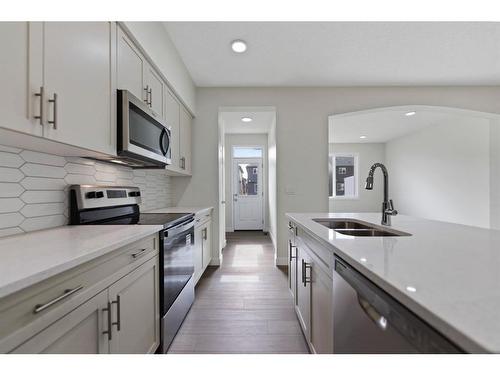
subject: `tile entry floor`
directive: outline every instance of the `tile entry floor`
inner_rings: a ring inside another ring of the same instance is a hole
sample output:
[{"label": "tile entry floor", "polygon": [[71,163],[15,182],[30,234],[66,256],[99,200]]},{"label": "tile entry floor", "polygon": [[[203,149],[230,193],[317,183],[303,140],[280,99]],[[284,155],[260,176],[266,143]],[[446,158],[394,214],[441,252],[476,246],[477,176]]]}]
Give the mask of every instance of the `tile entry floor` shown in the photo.
[{"label": "tile entry floor", "polygon": [[309,353],[294,311],[292,298],[288,290],[286,274],[274,266],[274,251],[269,236],[259,232],[241,232],[227,233],[227,245],[223,252],[223,264],[218,268],[208,268],[196,288],[196,299],[170,348],[168,353]]}]

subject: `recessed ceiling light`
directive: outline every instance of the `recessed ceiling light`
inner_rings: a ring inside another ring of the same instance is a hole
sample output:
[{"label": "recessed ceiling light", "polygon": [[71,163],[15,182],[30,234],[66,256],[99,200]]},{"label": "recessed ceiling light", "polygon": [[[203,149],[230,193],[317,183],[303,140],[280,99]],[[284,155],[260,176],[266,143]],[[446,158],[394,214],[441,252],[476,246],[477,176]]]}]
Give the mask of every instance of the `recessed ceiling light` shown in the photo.
[{"label": "recessed ceiling light", "polygon": [[242,53],[246,51],[247,49],[247,45],[245,41],[241,40],[235,40],[231,42],[231,46],[232,50],[236,53]]},{"label": "recessed ceiling light", "polygon": [[364,135],[363,135],[358,138],[362,139],[366,139],[368,137]]},{"label": "recessed ceiling light", "polygon": [[241,120],[243,122],[248,123],[253,121],[253,119],[249,117],[242,117]]},{"label": "recessed ceiling light", "polygon": [[409,112],[405,113],[405,116],[409,116],[407,117],[415,115],[417,113],[414,111]]},{"label": "recessed ceiling light", "polygon": [[416,292],[416,288],[412,286],[407,286],[406,289],[408,292]]},{"label": "recessed ceiling light", "polygon": [[365,258],[360,258],[360,261],[363,262],[367,262],[367,259]]}]

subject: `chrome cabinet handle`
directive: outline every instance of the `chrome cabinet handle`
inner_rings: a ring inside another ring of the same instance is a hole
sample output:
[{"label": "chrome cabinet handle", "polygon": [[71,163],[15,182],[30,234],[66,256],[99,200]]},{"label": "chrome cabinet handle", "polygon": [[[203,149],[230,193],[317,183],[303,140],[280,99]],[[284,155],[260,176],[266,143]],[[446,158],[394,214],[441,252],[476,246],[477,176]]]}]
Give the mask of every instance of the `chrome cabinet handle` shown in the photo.
[{"label": "chrome cabinet handle", "polygon": [[149,85],[145,85],[147,86],[144,88],[145,94],[146,92],[146,97],[143,101],[148,105],[149,105]]},{"label": "chrome cabinet handle", "polygon": [[77,292],[84,288],[83,287],[82,285],[79,286],[73,289],[68,289],[64,290],[64,293],[58,297],[46,303],[42,304],[37,304],[34,309],[33,312],[35,314],[39,313],[45,310],[55,304],[67,298]]},{"label": "chrome cabinet handle", "polygon": [[289,242],[289,260],[291,263],[292,259],[296,259],[297,256],[292,256],[292,248],[296,248],[296,246],[292,245],[292,243],[290,239]]},{"label": "chrome cabinet handle", "polygon": [[304,286],[305,287],[306,287],[308,282],[311,283],[312,279],[310,275],[309,278],[306,273],[307,271],[307,269],[312,269],[312,265],[311,264],[304,261],[304,259],[302,259],[302,282]]},{"label": "chrome cabinet handle", "polygon": [[111,302],[108,301],[107,303],[107,307],[102,310],[107,312],[107,326],[108,324],[107,330],[102,332],[103,334],[107,334],[108,336],[108,341],[111,341],[112,339],[112,327],[111,318],[112,320],[111,313]]},{"label": "chrome cabinet handle", "polygon": [[40,125],[43,126],[44,125],[43,121],[44,113],[44,109],[45,93],[44,88],[42,85],[40,88],[40,92],[34,94],[35,96],[40,97],[40,105],[39,116],[34,116],[34,118],[39,120],[40,121]]},{"label": "chrome cabinet handle", "polygon": [[152,88],[150,88],[149,91],[149,106],[152,107]]},{"label": "chrome cabinet handle", "polygon": [[143,249],[142,249],[136,253],[131,254],[132,258],[136,259],[145,254],[145,253],[147,249],[145,248]]},{"label": "chrome cabinet handle", "polygon": [[53,103],[53,119],[51,122],[49,119],[48,123],[53,125],[53,129],[57,129],[57,95],[55,92],[53,95],[53,99],[49,99],[48,101],[49,103]]},{"label": "chrome cabinet handle", "polygon": [[180,159],[181,165],[179,166],[183,169],[185,169],[185,157],[181,157]]},{"label": "chrome cabinet handle", "polygon": [[111,302],[111,304],[116,304],[117,306],[117,321],[112,323],[111,325],[117,327],[117,331],[120,331],[121,325],[121,312],[120,295],[117,295],[117,296],[116,300]]},{"label": "chrome cabinet handle", "polygon": [[207,240],[208,236],[207,238],[207,228],[204,228],[203,231],[203,239],[206,240]]}]

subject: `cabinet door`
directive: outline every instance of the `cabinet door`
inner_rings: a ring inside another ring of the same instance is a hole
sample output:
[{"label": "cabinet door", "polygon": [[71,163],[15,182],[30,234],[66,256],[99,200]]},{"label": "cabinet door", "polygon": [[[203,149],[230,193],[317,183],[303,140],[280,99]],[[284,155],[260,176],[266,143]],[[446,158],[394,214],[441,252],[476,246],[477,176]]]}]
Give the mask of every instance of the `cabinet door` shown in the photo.
[{"label": "cabinet door", "polygon": [[[37,97],[34,93],[40,93],[40,88],[43,84],[42,77],[42,23],[14,22],[0,22],[0,29],[0,77],[1,86],[0,95],[0,127],[7,128],[26,133],[42,136],[43,130],[40,119],[33,118],[40,115],[41,97]],[[33,67],[32,71],[28,75],[29,65]]]},{"label": "cabinet door", "polygon": [[147,63],[146,70],[146,86],[149,91],[149,96],[148,101],[149,105],[156,115],[164,119],[164,85],[162,80],[151,66]]},{"label": "cabinet door", "polygon": [[172,93],[168,90],[166,90],[166,106],[165,104],[166,110],[165,116],[167,125],[171,127],[171,156],[172,164],[166,168],[168,169],[179,170],[180,168],[179,160],[180,156],[179,154],[180,150],[180,104]]},{"label": "cabinet door", "polygon": [[118,354],[133,354],[154,353],[159,344],[160,334],[159,326],[160,322],[159,309],[159,267],[158,256],[142,264],[142,265],[112,285],[109,289],[109,297],[112,303],[112,339],[110,343],[110,352]]},{"label": "cabinet door", "polygon": [[311,293],[310,333],[310,345],[313,352],[320,354],[333,354],[333,306],[332,302],[333,294],[333,280],[326,273],[317,266],[313,264],[311,270]]},{"label": "cabinet door", "polygon": [[192,117],[183,106],[180,113],[180,151],[181,167],[187,174],[191,174],[191,137]]},{"label": "cabinet door", "polygon": [[289,288],[293,298],[294,305],[297,305],[297,252],[296,247],[293,243],[295,242],[289,237],[288,244],[288,274]]},{"label": "cabinet door", "polygon": [[14,350],[13,353],[36,353],[59,354],[93,354],[108,353],[109,347],[108,335],[103,332],[108,328],[107,314],[106,307],[107,309],[108,296],[107,289],[92,298],[33,337]]},{"label": "cabinet door", "polygon": [[308,277],[310,277],[310,269],[307,267],[312,263],[305,249],[305,245],[301,242],[297,241],[297,274],[298,278],[297,283],[297,301],[296,310],[298,318],[304,333],[305,338],[309,343],[310,337],[310,313],[311,291],[311,284]]},{"label": "cabinet door", "polygon": [[112,50],[111,46],[112,32],[116,24],[109,22],[46,22],[44,26],[44,78],[46,93],[47,123],[45,136],[52,139],[92,150],[108,153],[114,153],[114,127],[112,127]]},{"label": "cabinet door", "polygon": [[195,281],[197,282],[201,276],[203,267],[203,232],[204,226],[200,225],[195,227],[194,232],[194,268],[195,266],[194,275]]},{"label": "cabinet door", "polygon": [[207,267],[211,260],[211,231],[212,229],[211,220],[204,225],[203,233],[203,264],[202,268],[203,270]]},{"label": "cabinet door", "polygon": [[146,63],[143,56],[133,43],[123,31],[120,27],[117,31],[117,88],[127,90],[140,99],[146,101],[145,80],[144,76],[146,69],[145,70]]}]

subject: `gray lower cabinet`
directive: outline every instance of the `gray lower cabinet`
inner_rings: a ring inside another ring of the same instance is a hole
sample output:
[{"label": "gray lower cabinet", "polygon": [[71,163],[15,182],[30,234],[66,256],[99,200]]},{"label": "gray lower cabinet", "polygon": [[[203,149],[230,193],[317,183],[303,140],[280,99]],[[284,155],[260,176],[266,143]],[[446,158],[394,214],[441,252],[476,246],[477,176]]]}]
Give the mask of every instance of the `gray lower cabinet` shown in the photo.
[{"label": "gray lower cabinet", "polygon": [[160,342],[160,311],[158,237],[154,235],[145,238],[59,275],[55,276],[0,300],[0,352],[21,353],[111,353],[122,354],[135,353],[139,354],[154,353]]},{"label": "gray lower cabinet", "polygon": [[296,314],[311,352],[321,354],[333,353],[333,284],[331,270],[330,259],[322,259],[317,254],[322,252],[321,245],[312,242],[313,240],[307,234],[290,223],[290,231],[288,244],[289,274],[289,287],[294,298]]},{"label": "gray lower cabinet", "polygon": [[296,243],[297,262],[298,276],[296,294],[297,301],[296,312],[306,340],[309,342],[310,338],[310,323],[311,301],[311,284],[307,277],[308,267],[311,263],[310,258],[302,242],[297,238]]},{"label": "gray lower cabinet", "polygon": [[35,353],[58,354],[100,354],[109,353],[109,348],[108,339],[103,333],[108,324],[106,310],[108,299],[107,289],[92,298],[56,322],[15,349],[12,353]]},{"label": "gray lower cabinet", "polygon": [[109,341],[111,353],[131,354],[138,353],[154,353],[160,342],[159,329],[160,318],[159,313],[159,265],[157,259],[151,259],[129,274],[112,285],[109,289],[109,297],[111,301],[112,313],[112,321],[111,325],[112,335]]}]

